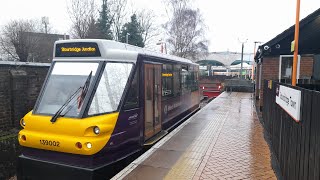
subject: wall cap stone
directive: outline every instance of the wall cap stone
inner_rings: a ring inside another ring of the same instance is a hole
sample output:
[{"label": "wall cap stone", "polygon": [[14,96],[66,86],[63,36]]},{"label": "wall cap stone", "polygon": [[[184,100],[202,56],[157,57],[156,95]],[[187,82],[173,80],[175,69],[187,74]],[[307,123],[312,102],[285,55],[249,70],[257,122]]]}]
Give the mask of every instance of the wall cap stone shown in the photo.
[{"label": "wall cap stone", "polygon": [[50,67],[51,63],[41,63],[29,62],[25,62],[9,61],[0,61],[0,66],[4,65],[15,66],[37,66]]}]

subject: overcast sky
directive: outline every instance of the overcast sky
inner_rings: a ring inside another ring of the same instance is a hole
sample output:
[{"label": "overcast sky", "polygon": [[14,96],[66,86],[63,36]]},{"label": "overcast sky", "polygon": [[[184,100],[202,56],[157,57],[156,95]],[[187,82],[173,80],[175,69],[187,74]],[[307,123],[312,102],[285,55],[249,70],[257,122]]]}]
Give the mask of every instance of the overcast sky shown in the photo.
[{"label": "overcast sky", "polygon": [[[238,39],[242,40],[249,39],[245,45],[245,52],[253,52],[253,41],[259,41],[266,42],[293,25],[295,21],[296,0],[194,0],[194,6],[200,9],[207,26],[207,37],[210,42],[209,51],[241,51],[241,44]],[[4,2],[0,7],[0,26],[13,19],[26,18],[41,19],[42,16],[47,16],[51,25],[56,33],[68,34],[71,26],[67,10],[67,0],[12,0]],[[130,7],[151,9],[159,16],[158,23],[163,23],[167,18],[165,7],[161,0],[129,0]],[[300,20],[309,14],[320,8],[320,0],[301,0],[301,9]]]}]

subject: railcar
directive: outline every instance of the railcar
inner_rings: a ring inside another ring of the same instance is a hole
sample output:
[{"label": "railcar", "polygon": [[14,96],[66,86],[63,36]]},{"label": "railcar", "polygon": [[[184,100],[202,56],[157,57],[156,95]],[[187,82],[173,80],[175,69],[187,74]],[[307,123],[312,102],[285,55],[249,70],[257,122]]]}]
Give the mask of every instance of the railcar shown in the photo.
[{"label": "railcar", "polygon": [[[21,156],[19,158],[20,165],[19,170],[21,176],[30,173],[34,175],[47,173],[45,168],[53,166],[55,170],[51,168],[50,173],[56,173],[59,167],[63,171],[68,168],[79,177],[83,177],[79,170],[91,172],[122,159],[140,150],[146,145],[153,144],[184,117],[199,108],[200,99],[198,84],[198,65],[189,60],[168,55],[153,52],[133,46],[117,42],[105,40],[91,40],[63,40],[55,42],[53,61],[34,108],[21,119],[20,123],[23,128],[18,135],[19,144],[23,147]],[[32,172],[31,167],[36,167],[36,171]]]}]

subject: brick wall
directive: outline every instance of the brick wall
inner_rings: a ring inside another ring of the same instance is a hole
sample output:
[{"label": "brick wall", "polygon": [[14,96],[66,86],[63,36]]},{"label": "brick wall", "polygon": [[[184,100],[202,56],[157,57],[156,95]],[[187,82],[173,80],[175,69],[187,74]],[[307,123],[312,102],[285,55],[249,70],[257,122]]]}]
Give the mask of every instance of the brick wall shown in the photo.
[{"label": "brick wall", "polygon": [[19,127],[19,120],[28,112],[33,109],[35,103],[49,68],[50,64],[30,63],[22,63],[6,62],[0,61],[0,130],[4,130],[9,129],[15,127]]},{"label": "brick wall", "polygon": [[303,79],[308,79],[312,76],[313,70],[313,66],[314,56],[312,55],[305,55],[307,56],[303,56],[301,57],[300,70],[300,78]]},{"label": "brick wall", "polygon": [[[263,90],[264,80],[278,80],[279,78],[279,56],[275,56],[277,57],[264,57],[263,59],[262,72],[260,96],[260,106],[262,106],[263,102]],[[312,75],[313,71],[313,62],[314,58],[313,55],[303,55],[301,56],[300,69],[300,78],[303,79],[310,79]]]},{"label": "brick wall", "polygon": [[10,119],[11,119],[11,110],[9,105],[11,101],[10,96],[10,92],[9,88],[10,84],[9,80],[10,78],[7,68],[0,66],[0,129],[2,129],[12,124],[7,120]]}]

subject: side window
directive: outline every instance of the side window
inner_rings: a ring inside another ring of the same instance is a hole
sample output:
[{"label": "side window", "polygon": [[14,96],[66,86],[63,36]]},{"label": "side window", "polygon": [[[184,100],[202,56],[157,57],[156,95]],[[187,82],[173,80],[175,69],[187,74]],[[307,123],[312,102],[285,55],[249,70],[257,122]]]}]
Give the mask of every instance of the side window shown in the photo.
[{"label": "side window", "polygon": [[180,96],[181,94],[181,74],[180,76],[181,70],[181,65],[174,65],[173,78],[173,86],[174,96]]},{"label": "side window", "polygon": [[131,83],[126,100],[126,102],[124,104],[124,109],[126,110],[136,108],[139,106],[139,86],[138,77],[139,79],[138,73],[138,67],[134,75],[134,77]]},{"label": "side window", "polygon": [[197,91],[198,89],[198,80],[197,67],[195,66],[191,66],[191,74],[190,79],[191,87],[191,91]]},{"label": "side window", "polygon": [[181,90],[182,94],[184,94],[188,92],[189,92],[189,87],[188,85],[190,76],[189,78],[189,75],[188,66],[184,65],[182,65],[181,72]]},{"label": "side window", "polygon": [[196,85],[195,90],[199,90],[199,67],[197,66],[196,65],[194,73],[195,75],[195,87]]},{"label": "side window", "polygon": [[173,96],[173,65],[171,64],[163,64],[162,69],[162,96],[165,97],[169,97]]}]

